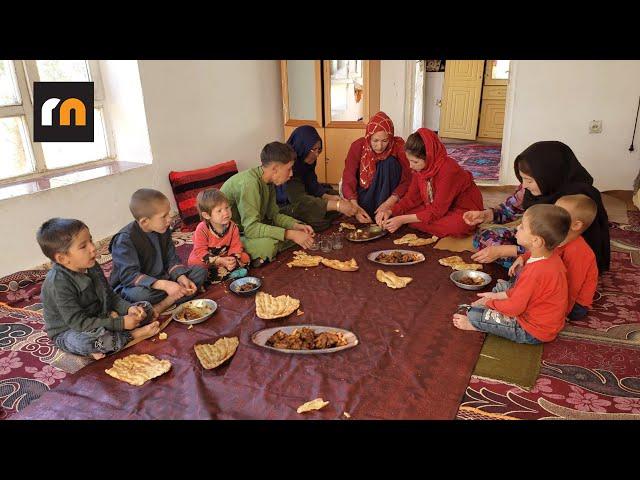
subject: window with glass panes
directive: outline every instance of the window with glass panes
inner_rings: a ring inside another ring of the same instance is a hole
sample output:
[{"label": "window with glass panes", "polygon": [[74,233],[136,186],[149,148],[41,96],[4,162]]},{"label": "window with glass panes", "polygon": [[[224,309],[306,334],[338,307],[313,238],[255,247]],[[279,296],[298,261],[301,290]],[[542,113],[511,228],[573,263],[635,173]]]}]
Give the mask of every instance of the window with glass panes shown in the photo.
[{"label": "window with glass panes", "polygon": [[[82,60],[0,60],[0,182],[14,179],[27,178],[54,171],[72,171],[74,166],[90,163],[100,163],[116,157],[109,133],[107,110],[98,61]],[[33,142],[33,85],[34,81],[94,81],[94,142]]]}]

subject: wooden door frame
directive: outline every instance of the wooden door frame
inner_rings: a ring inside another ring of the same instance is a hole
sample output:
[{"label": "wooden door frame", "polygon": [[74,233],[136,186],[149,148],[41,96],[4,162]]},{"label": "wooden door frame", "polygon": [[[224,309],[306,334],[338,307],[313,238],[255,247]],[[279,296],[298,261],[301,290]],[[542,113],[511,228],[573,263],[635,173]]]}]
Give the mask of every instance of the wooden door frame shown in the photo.
[{"label": "wooden door frame", "polygon": [[[509,72],[509,81],[507,85],[507,89],[505,103],[505,114],[501,150],[500,169],[499,174],[498,185],[505,185],[510,183],[509,179],[513,177],[513,162],[509,161],[511,158],[511,136],[513,120],[513,113],[516,95],[516,91],[518,68],[519,61],[515,60],[511,60]],[[407,86],[407,93],[410,94],[405,97],[410,97],[410,103],[415,95],[415,91]],[[409,102],[405,99],[405,109],[409,108]],[[424,103],[423,105],[423,125],[424,123]],[[407,117],[405,113],[405,122]]]},{"label": "wooden door frame", "polygon": [[513,112],[516,95],[516,89],[518,69],[518,65],[519,61],[511,59],[509,69],[509,81],[507,85],[507,89],[505,103],[505,114],[501,150],[500,167],[498,185],[504,185],[508,184],[508,179],[513,177],[513,162],[509,160],[512,158],[511,151],[511,136],[513,120]]},{"label": "wooden door frame", "polygon": [[321,60],[315,60],[315,76],[316,80],[315,91],[315,118],[306,120],[295,119],[291,119],[289,113],[288,76],[287,72],[288,68],[288,60],[280,60],[281,80],[281,89],[283,106],[284,126],[293,126],[310,125],[317,128],[323,128],[322,121],[322,91]]}]

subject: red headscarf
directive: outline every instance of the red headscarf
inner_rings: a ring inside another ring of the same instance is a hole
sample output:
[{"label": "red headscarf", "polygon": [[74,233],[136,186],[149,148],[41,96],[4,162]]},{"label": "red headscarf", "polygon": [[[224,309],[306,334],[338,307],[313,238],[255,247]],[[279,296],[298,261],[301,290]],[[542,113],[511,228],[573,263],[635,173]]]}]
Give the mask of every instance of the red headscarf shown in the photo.
[{"label": "red headscarf", "polygon": [[[363,188],[367,188],[375,175],[377,162],[384,160],[390,156],[398,157],[399,151],[403,148],[404,142],[401,137],[394,137],[394,126],[392,121],[384,112],[380,111],[372,117],[366,127],[365,140],[361,155],[359,173],[360,183]],[[389,135],[390,139],[386,149],[381,153],[374,152],[371,146],[371,138],[375,133],[385,131]]]},{"label": "red headscarf", "polygon": [[434,177],[449,158],[446,148],[439,138],[437,134],[429,129],[425,128],[421,128],[416,131],[420,136],[425,146],[426,157],[425,162],[425,168],[418,172],[414,172],[414,175],[418,175],[421,180],[419,184],[421,196],[423,200],[426,204],[432,203],[433,199],[433,192],[431,183],[431,179]]}]

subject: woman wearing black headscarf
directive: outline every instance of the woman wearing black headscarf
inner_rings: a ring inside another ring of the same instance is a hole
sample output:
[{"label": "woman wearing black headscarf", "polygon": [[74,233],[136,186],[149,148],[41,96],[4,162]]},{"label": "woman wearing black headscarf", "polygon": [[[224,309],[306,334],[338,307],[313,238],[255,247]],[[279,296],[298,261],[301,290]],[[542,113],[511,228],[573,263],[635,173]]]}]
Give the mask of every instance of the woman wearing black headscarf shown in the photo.
[{"label": "woman wearing black headscarf", "polygon": [[294,130],[287,141],[296,152],[292,178],[286,183],[276,188],[276,197],[281,213],[291,216],[312,226],[314,230],[319,231],[329,228],[332,220],[338,217],[340,212],[349,216],[355,215],[356,209],[351,202],[340,198],[337,191],[333,190],[330,185],[319,183],[315,170],[318,156],[322,150],[322,141],[314,126],[300,126]]},{"label": "woman wearing black headscarf", "polygon": [[[485,222],[500,224],[512,222],[521,216],[528,207],[535,204],[552,204],[564,195],[585,194],[594,200],[598,208],[597,216],[592,224],[582,235],[594,252],[600,272],[608,271],[610,262],[610,251],[608,217],[599,191],[592,186],[593,178],[579,162],[570,148],[561,141],[541,141],[533,144],[516,157],[514,164],[515,173],[521,184],[516,192],[497,208],[465,213],[464,219],[470,226]],[[523,252],[523,248],[516,244],[514,229],[502,227],[480,231],[474,237],[473,244],[479,251],[472,256],[473,260],[485,263],[496,261],[506,267],[510,265],[515,257]]]}]

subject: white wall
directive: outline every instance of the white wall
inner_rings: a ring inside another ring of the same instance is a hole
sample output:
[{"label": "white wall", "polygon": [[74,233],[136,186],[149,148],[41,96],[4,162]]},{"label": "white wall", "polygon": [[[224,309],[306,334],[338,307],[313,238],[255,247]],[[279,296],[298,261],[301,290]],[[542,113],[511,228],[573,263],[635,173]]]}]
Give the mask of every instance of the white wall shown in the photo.
[{"label": "white wall", "polygon": [[[640,91],[640,61],[532,61],[512,61],[511,69],[514,85],[512,102],[510,138],[504,146],[501,182],[507,184],[516,184],[517,180],[513,171],[513,161],[517,155],[532,143],[543,140],[559,140],[570,146],[579,160],[593,177],[595,186],[600,190],[621,189],[630,189],[640,167],[640,147],[633,152],[628,151],[630,144]],[[603,130],[600,134],[589,133],[588,128],[590,120],[602,120]],[[505,123],[509,124],[508,111]],[[636,148],[640,142],[637,136]]]},{"label": "white wall", "polygon": [[441,109],[439,102],[442,98],[442,92],[444,80],[444,72],[425,72],[425,79],[424,118],[425,127],[435,131],[439,131],[439,124]]},{"label": "white wall", "polygon": [[405,126],[406,94],[406,60],[383,60],[380,67],[381,71],[380,88],[380,109],[388,115],[394,123],[395,135],[405,138],[410,134],[411,125]]},{"label": "white wall", "polygon": [[[140,81],[153,160],[153,164],[116,175],[29,195],[0,201],[0,215],[3,233],[0,237],[0,277],[47,261],[35,241],[35,232],[42,222],[54,216],[78,218],[88,223],[95,239],[106,238],[131,220],[127,202],[132,192],[144,186],[159,189],[169,196],[174,204],[167,176],[169,171],[199,168],[234,158],[241,170],[259,164],[259,152],[266,142],[283,139],[279,61],[139,61]],[[120,136],[120,147],[128,143]]]}]

